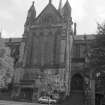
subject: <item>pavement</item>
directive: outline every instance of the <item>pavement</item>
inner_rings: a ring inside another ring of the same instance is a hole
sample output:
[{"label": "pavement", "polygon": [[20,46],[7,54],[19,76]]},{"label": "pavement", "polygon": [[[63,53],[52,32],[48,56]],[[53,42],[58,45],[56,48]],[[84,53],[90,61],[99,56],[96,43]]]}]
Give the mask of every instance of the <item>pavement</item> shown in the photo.
[{"label": "pavement", "polygon": [[[41,104],[37,103],[33,103],[23,102],[9,101],[0,100],[0,105],[41,105],[43,105]],[[44,105],[46,105],[46,104],[42,104]]]}]

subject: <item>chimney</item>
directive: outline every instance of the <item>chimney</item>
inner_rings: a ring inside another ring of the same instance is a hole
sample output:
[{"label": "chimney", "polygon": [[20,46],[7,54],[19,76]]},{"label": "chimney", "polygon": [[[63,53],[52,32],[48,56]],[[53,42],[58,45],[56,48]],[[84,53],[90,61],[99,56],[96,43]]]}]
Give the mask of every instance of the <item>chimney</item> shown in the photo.
[{"label": "chimney", "polygon": [[78,34],[77,33],[77,29],[75,28],[77,28],[77,24],[75,22],[74,25],[74,35]]}]

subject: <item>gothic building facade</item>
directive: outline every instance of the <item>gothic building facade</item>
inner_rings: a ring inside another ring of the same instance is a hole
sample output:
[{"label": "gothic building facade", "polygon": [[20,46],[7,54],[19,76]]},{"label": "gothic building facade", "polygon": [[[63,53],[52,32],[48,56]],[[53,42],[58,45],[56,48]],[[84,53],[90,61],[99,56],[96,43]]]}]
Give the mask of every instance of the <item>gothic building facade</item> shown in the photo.
[{"label": "gothic building facade", "polygon": [[86,65],[87,59],[86,59],[90,48],[90,44],[94,39],[94,35],[76,35],[76,29],[72,27],[73,23],[71,14],[71,10],[72,10],[68,0],[66,2],[64,6],[62,8],[62,0],[60,0],[59,7],[58,9],[55,8],[51,0],[49,0],[49,2],[42,12],[36,17],[36,11],[34,5],[34,1],[28,12],[28,13],[26,21],[24,27],[24,31],[23,38],[19,39],[11,39],[7,41],[6,40],[6,45],[10,47],[11,49],[11,56],[13,56],[15,60],[14,65],[15,70],[14,79],[14,87],[13,92],[11,97],[18,96],[23,96],[24,98],[24,93],[26,98],[30,98],[34,100],[43,95],[49,95],[62,94],[62,95],[64,99],[67,95],[69,97],[68,101],[72,104],[77,105],[82,105],[86,104],[95,105],[95,87],[94,80],[92,77],[92,72],[88,68]]},{"label": "gothic building facade", "polygon": [[34,3],[33,3],[28,12],[28,15],[26,20],[23,38],[23,43],[25,44],[23,60],[23,67],[25,71],[24,74],[23,79],[27,80],[35,80],[36,85],[35,86],[36,90],[37,88],[38,94],[39,95],[44,91],[48,91],[48,93],[54,92],[55,91],[59,91],[61,90],[66,92],[66,94],[69,94],[70,87],[67,85],[70,82],[68,78],[70,77],[70,63],[71,59],[70,56],[73,37],[72,34],[72,25],[71,8],[68,1],[65,4],[63,8],[62,9],[60,4],[59,9],[58,11],[52,4],[51,0],[50,0],[48,4],[38,17],[36,17],[36,13],[34,5]]}]

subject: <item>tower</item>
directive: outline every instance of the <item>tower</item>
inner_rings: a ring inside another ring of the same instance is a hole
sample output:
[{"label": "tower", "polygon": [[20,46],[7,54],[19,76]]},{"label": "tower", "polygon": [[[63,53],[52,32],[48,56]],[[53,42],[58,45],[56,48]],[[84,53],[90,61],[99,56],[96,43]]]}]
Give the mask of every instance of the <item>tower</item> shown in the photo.
[{"label": "tower", "polygon": [[71,7],[68,0],[67,0],[63,8],[62,7],[63,15],[63,16],[65,20],[71,18]]},{"label": "tower", "polygon": [[68,95],[70,95],[70,90],[71,76],[71,55],[73,43],[73,38],[72,27],[73,21],[72,23],[71,11],[71,7],[68,0],[67,0],[62,9],[62,15],[64,22],[66,26],[66,95],[70,96]]},{"label": "tower", "polygon": [[[49,0],[49,3],[39,15],[40,16],[36,17],[36,11],[34,5],[34,1],[28,12],[27,18],[25,24],[24,36],[25,48],[23,60],[24,60],[24,64],[23,69],[24,67],[24,73],[23,80],[31,81],[33,80],[35,81],[33,86],[35,86],[31,88],[36,88],[33,90],[37,90],[37,94],[39,97],[41,93],[44,89],[47,92],[56,90],[57,91],[64,91],[65,93],[69,92],[67,88],[68,88],[69,84],[68,81],[69,83],[70,65],[70,61],[71,57],[69,60],[71,50],[72,42],[72,37],[71,28],[72,22],[70,9],[68,5],[69,5],[67,1],[65,5],[63,8],[61,7],[62,1],[60,1],[59,8],[64,10],[62,15],[54,6],[53,7],[52,0]],[[67,81],[66,90],[65,88],[65,78]],[[45,87],[51,87],[49,88],[53,90],[47,90],[45,89],[49,89]],[[36,91],[33,91],[33,95],[35,92]],[[59,80],[63,80],[61,81],[57,82]],[[48,78],[52,78],[53,79],[48,79]],[[66,73],[65,75],[65,71],[67,71]],[[64,59],[68,58],[67,59],[67,60]],[[63,81],[63,85],[62,82],[62,81]],[[33,96],[35,99],[34,95]],[[66,78],[65,76],[66,74]]]},{"label": "tower", "polygon": [[31,7],[29,8],[26,20],[25,25],[24,24],[25,31],[33,24],[36,18],[36,11],[34,6],[34,2],[33,0]]}]

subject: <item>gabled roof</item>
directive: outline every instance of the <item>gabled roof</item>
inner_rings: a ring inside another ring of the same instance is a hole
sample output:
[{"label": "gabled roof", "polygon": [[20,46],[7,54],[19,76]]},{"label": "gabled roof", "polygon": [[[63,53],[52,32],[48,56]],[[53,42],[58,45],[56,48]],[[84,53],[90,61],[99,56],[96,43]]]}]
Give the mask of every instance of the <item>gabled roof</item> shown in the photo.
[{"label": "gabled roof", "polygon": [[43,18],[43,15],[47,15],[47,13],[51,13],[49,14],[53,13],[58,17],[60,17],[58,18],[62,20],[63,18],[57,9],[50,3],[49,3],[38,16],[36,19],[37,22],[42,16]]}]

